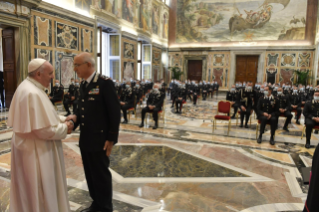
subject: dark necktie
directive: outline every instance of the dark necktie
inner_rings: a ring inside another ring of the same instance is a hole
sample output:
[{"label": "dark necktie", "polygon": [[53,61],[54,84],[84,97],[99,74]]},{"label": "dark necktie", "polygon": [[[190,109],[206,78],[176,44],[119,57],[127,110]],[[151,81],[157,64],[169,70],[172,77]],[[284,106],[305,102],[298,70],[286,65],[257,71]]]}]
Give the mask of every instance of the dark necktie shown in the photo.
[{"label": "dark necktie", "polygon": [[82,89],[84,92],[86,88],[88,84],[88,83],[86,80],[83,85]]}]

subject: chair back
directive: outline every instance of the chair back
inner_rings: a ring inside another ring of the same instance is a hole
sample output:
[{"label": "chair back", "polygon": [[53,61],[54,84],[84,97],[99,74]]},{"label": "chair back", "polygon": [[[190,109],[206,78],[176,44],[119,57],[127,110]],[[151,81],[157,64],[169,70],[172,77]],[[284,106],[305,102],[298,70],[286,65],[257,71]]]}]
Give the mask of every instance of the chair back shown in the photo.
[{"label": "chair back", "polygon": [[231,103],[228,101],[219,101],[218,104],[217,112],[220,113],[228,113],[226,114],[230,113],[231,107]]}]

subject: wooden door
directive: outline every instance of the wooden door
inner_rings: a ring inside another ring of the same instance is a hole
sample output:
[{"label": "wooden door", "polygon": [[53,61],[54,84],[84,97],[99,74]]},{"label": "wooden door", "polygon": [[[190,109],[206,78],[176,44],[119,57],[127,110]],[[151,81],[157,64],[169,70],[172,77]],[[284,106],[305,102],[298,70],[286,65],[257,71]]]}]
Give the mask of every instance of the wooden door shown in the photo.
[{"label": "wooden door", "polygon": [[187,79],[194,80],[198,81],[198,82],[202,80],[202,60],[188,60],[188,74]]},{"label": "wooden door", "polygon": [[257,80],[258,64],[259,56],[237,56],[236,59],[236,75],[235,82],[245,82],[250,81],[254,84],[253,85],[255,84]]},{"label": "wooden door", "polygon": [[15,60],[15,49],[14,28],[8,28],[3,30],[2,31],[2,38],[3,54],[4,76],[5,99],[5,103],[7,108],[9,108],[15,91],[17,87],[16,71]]}]

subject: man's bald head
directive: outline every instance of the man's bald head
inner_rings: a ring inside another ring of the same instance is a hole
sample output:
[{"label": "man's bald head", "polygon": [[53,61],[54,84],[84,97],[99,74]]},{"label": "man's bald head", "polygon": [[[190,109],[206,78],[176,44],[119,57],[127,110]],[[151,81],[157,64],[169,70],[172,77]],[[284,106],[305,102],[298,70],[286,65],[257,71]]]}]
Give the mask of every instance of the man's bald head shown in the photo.
[{"label": "man's bald head", "polygon": [[92,75],[95,70],[95,61],[92,55],[88,53],[84,52],[85,53],[81,53],[74,58],[74,71],[77,73],[78,77],[86,79]]}]

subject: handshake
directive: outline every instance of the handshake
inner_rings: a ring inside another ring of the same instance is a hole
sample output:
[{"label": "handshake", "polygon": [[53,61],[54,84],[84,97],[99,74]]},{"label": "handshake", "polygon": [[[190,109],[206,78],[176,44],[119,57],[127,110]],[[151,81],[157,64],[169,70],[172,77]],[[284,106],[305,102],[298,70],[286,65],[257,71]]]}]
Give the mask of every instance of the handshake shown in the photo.
[{"label": "handshake", "polygon": [[77,118],[75,115],[70,115],[66,118],[65,123],[66,124],[68,129],[67,133],[70,134],[71,134],[71,133],[74,128],[74,123],[76,122]]}]

